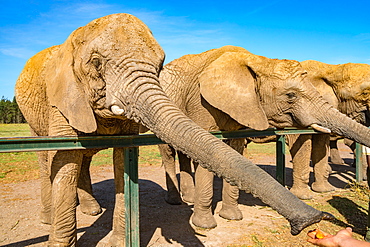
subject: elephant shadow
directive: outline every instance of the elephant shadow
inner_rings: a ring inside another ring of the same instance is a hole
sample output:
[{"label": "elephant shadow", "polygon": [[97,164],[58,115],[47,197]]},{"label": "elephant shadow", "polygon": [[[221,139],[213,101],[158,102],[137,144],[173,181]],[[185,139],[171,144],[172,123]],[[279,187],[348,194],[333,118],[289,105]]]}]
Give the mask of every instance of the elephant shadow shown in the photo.
[{"label": "elephant shadow", "polygon": [[[348,183],[356,178],[356,168],[349,165],[341,165],[329,163],[332,169],[332,172],[328,180],[334,187],[342,189],[348,187]],[[289,167],[285,167],[285,186],[291,188],[293,184],[293,169]],[[276,165],[257,165],[264,170],[276,179]],[[315,180],[313,172],[310,172],[309,181],[310,186]],[[347,164],[351,162],[349,161],[345,163]]]},{"label": "elephant shadow", "polygon": [[[344,228],[345,227],[350,226],[353,228],[353,232],[355,232],[363,236],[366,235],[367,223],[367,209],[366,209],[347,198],[339,196],[332,196],[334,197],[327,202],[340,213],[346,220],[348,224],[340,220],[336,219],[334,223]],[[354,214],[358,217],[353,217]]]},{"label": "elephant shadow", "polygon": [[[196,236],[196,233],[190,225],[189,220],[192,213],[192,207],[185,204],[179,205],[170,205],[165,202],[164,198],[165,190],[155,182],[143,179],[139,179],[139,188],[140,242],[140,246],[147,246],[152,239],[157,230],[165,238],[168,243],[179,243],[185,246],[204,246]],[[114,179],[109,179],[93,184],[94,195],[103,209],[105,209],[101,216],[89,227],[84,228],[85,232],[78,240],[78,246],[97,246],[100,241],[107,236],[112,229],[112,221],[115,197],[114,186]],[[82,231],[79,228],[78,232]]]},{"label": "elephant shadow", "polygon": [[[185,246],[204,246],[197,237],[197,234],[190,224],[190,218],[193,212],[192,206],[184,203],[180,205],[171,205],[165,202],[164,198],[166,191],[158,184],[152,181],[143,179],[139,179],[139,201],[140,205],[139,209],[140,221],[140,246],[147,246],[152,240],[156,232],[163,236],[169,244],[175,243],[179,243]],[[104,211],[96,221],[89,227],[84,227],[85,232],[78,240],[78,246],[95,246],[104,238],[108,235],[112,228],[112,221],[115,197],[114,188],[114,179],[109,179],[93,184],[94,194]],[[241,191],[239,201],[240,204],[251,206],[259,205],[260,206],[267,206],[261,200],[252,196],[251,194]],[[214,187],[213,210],[215,209],[217,204],[222,199],[222,179],[215,177]],[[83,229],[78,229],[79,233]]]},{"label": "elephant shadow", "polygon": [[351,166],[346,165],[330,164],[331,168],[332,168],[332,172],[329,178],[329,181],[334,187],[343,189],[348,187],[348,183],[355,180],[356,178],[356,168]]},{"label": "elephant shadow", "polygon": [[[245,191],[240,191],[239,193],[238,204],[244,205],[247,206],[268,206],[267,204],[263,203],[260,199]],[[213,190],[214,188],[214,195],[212,203],[212,210],[215,214],[215,210],[218,203],[222,201],[222,193],[223,181],[220,177],[216,177],[215,176]]]},{"label": "elephant shadow", "polygon": [[[107,179],[93,184],[94,195],[97,200],[102,208],[105,209],[96,221],[90,226],[85,228],[84,234],[78,239],[77,244],[79,246],[97,246],[100,241],[106,236],[107,236],[112,229],[112,223],[114,206],[115,198],[115,192],[114,179]],[[81,228],[76,231],[80,232]],[[79,211],[79,208],[76,209]]]},{"label": "elephant shadow", "polygon": [[[140,225],[140,246],[146,246],[151,242],[156,240],[152,239],[156,233],[160,233],[166,240],[170,244],[175,243],[179,243],[185,246],[204,246],[198,238],[196,233],[190,224],[190,218],[193,212],[192,205],[183,204],[179,205],[171,205],[165,202],[164,198],[166,191],[158,184],[152,181],[143,179],[139,179]],[[78,240],[78,246],[95,246],[104,238],[108,235],[112,228],[112,220],[115,196],[114,189],[114,179],[109,179],[93,184],[94,194],[101,206],[105,209],[102,215],[89,227],[82,228],[85,232]],[[254,197],[249,193],[240,190],[239,204],[250,206],[268,206],[259,199]],[[214,183],[214,196],[212,205],[213,213],[217,205],[222,199],[222,179],[215,176]],[[349,166],[338,165],[338,167],[332,165],[334,171],[342,176],[353,176],[353,168]],[[261,165],[257,165],[275,178],[276,176],[276,165]],[[347,184],[338,178],[331,176],[330,181],[333,185],[340,188],[344,188]],[[286,167],[286,187],[292,186],[292,168]],[[336,198],[331,200],[334,205],[340,199]],[[337,224],[344,225],[343,221]],[[81,233],[82,229],[77,230]]]}]

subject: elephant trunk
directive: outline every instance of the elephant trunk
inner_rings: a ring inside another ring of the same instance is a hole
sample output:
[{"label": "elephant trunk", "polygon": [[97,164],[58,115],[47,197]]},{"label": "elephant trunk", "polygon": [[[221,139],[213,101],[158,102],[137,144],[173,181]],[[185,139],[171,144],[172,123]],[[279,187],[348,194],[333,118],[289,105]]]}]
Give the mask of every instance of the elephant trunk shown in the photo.
[{"label": "elephant trunk", "polygon": [[329,129],[336,134],[346,137],[357,142],[366,146],[370,146],[370,129],[341,113],[336,109],[330,106],[325,112],[325,114],[321,114],[315,117],[318,119],[320,125]]},{"label": "elephant trunk", "polygon": [[[144,77],[137,77],[130,87],[136,89],[125,99],[130,98],[131,102],[121,111],[124,111],[126,116],[140,122],[151,130],[161,139],[200,163],[201,166],[221,177],[233,185],[237,185],[239,189],[249,191],[254,195],[270,206],[290,221],[291,227],[291,232],[294,236],[306,227],[323,219],[327,219],[327,214],[317,210],[309,206],[300,200],[277,182],[274,178],[218,139],[197,125],[180,111],[169,99],[159,85],[157,79],[153,76],[149,75]],[[133,107],[127,107],[129,105]]]}]

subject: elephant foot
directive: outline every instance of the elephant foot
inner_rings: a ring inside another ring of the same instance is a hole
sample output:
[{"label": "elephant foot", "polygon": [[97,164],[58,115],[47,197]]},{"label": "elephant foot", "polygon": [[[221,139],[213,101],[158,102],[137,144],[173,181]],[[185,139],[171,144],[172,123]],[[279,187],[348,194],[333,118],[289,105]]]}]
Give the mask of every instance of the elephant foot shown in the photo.
[{"label": "elephant foot", "polygon": [[123,234],[116,234],[114,232],[110,238],[109,243],[111,247],[125,247],[125,240],[124,236],[121,235]]},{"label": "elephant foot", "polygon": [[346,165],[346,163],[341,159],[339,160],[331,160],[331,163],[337,165]]},{"label": "elephant foot", "polygon": [[332,164],[341,165],[345,165],[345,164],[344,160],[340,157],[336,158],[338,157],[334,157],[330,156],[330,161]]},{"label": "elephant foot", "polygon": [[66,243],[55,242],[53,241],[54,242],[49,241],[47,245],[49,247],[70,247],[72,246],[73,247],[77,245],[75,243],[71,245]]},{"label": "elephant foot", "polygon": [[222,207],[219,213],[219,216],[226,219],[231,220],[242,220],[243,218],[243,216],[241,210],[237,207],[239,206],[235,205],[222,204]]},{"label": "elephant foot", "polygon": [[211,208],[208,210],[194,210],[194,212],[191,218],[192,223],[196,226],[199,227],[208,229],[215,228],[217,225],[216,221],[213,215],[212,216]]},{"label": "elephant foot", "polygon": [[335,220],[335,218],[332,214],[325,212],[320,212],[319,214],[313,217],[308,218],[295,219],[297,220],[290,221],[291,229],[291,234],[295,236],[296,235],[297,235],[305,228],[311,225],[319,222],[322,220]]},{"label": "elephant foot", "polygon": [[101,213],[102,211],[102,210],[98,202],[93,198],[89,199],[84,199],[80,200],[80,208],[81,212],[87,215],[95,216]]},{"label": "elephant foot", "polygon": [[182,204],[182,200],[180,194],[179,195],[178,191],[172,192],[168,191],[165,195],[165,201],[169,204],[174,205],[178,205]]},{"label": "elephant foot", "polygon": [[49,241],[48,241],[46,246],[51,247],[75,247],[76,245],[77,239],[77,235],[74,234],[73,237],[69,238],[57,238],[51,237],[49,234]]},{"label": "elephant foot", "polygon": [[291,194],[292,193],[300,199],[304,200],[308,200],[312,199],[314,195],[312,191],[309,187],[310,186],[306,185],[304,186],[293,186],[290,190]]},{"label": "elephant foot", "polygon": [[318,182],[317,181],[313,183],[312,186],[311,185],[313,191],[321,193],[326,192],[334,191],[336,188],[329,183],[328,181]]},{"label": "elephant foot", "polygon": [[40,215],[40,219],[41,223],[49,225],[51,224],[51,215],[50,211],[48,212],[42,211]]}]

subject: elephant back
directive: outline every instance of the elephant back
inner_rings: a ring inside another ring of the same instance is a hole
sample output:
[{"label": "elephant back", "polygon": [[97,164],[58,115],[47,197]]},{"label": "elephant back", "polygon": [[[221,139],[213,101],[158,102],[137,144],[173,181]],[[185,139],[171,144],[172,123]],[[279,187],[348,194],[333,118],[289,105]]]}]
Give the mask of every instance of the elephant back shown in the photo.
[{"label": "elephant back", "polygon": [[212,49],[202,53],[185,55],[166,64],[160,74],[160,83],[163,89],[172,101],[184,112],[186,112],[186,104],[191,101],[192,97],[200,98],[199,83],[199,75],[213,62],[225,53],[228,52],[238,52],[249,53],[245,48],[228,45],[216,49]]}]

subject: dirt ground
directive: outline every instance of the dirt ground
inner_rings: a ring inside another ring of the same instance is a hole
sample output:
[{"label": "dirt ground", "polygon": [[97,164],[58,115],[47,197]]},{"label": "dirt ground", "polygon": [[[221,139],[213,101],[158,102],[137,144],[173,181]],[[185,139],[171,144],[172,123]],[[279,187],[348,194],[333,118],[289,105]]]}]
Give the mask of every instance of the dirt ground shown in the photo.
[{"label": "dirt ground", "polygon": [[[158,164],[144,164],[139,166],[140,205],[140,246],[210,246],[214,247],[235,246],[313,246],[306,242],[306,235],[308,230],[318,227],[325,230],[338,230],[342,228],[343,224],[328,222],[322,222],[305,230],[297,236],[290,235],[290,228],[288,222],[280,215],[249,194],[242,192],[239,203],[244,216],[242,221],[228,221],[219,217],[221,184],[220,180],[216,179],[215,189],[214,210],[218,226],[210,230],[200,229],[192,226],[189,222],[193,206],[184,204],[176,206],[169,205],[164,201],[165,185],[164,169]],[[40,180],[33,180],[14,184],[2,184],[0,190],[0,246],[14,247],[19,246],[45,246],[48,236],[49,226],[41,224],[39,220],[40,201],[39,197],[40,185]],[[92,172],[94,193],[104,210],[100,216],[91,216],[83,215],[77,207],[78,231],[78,246],[109,246],[108,243],[111,230],[111,222],[113,210],[114,194],[113,174],[111,166],[95,167]],[[345,187],[350,179],[355,178],[355,169],[347,165],[332,165],[333,171],[330,181],[338,189],[333,192],[322,194],[315,194],[315,198],[306,202],[314,207],[323,205],[342,193],[349,191]],[[271,174],[275,174],[275,157],[271,155],[248,156],[253,162]],[[353,156],[348,148],[340,143],[340,149],[342,156],[348,164],[352,161]],[[291,186],[291,167],[290,156],[286,157],[287,163],[287,186]],[[362,224],[366,224],[366,210],[360,207],[357,212],[362,220]],[[361,232],[357,232],[355,237],[361,239]]]}]

